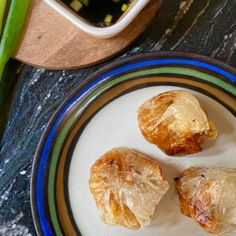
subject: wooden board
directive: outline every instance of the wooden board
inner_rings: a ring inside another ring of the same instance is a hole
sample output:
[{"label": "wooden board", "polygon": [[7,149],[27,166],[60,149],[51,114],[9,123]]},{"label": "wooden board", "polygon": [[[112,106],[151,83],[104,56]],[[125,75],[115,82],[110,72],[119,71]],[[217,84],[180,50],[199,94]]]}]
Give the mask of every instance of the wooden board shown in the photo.
[{"label": "wooden board", "polygon": [[117,36],[107,39],[101,39],[90,36],[83,32],[69,21],[52,9],[44,2],[41,0],[33,0],[29,19],[19,47],[14,57],[22,62],[36,66],[43,67],[50,69],[66,69],[84,67],[104,60],[116,54],[127,47],[131,43],[141,34],[154,17],[161,4],[162,0],[152,0],[133,22],[121,33]]}]

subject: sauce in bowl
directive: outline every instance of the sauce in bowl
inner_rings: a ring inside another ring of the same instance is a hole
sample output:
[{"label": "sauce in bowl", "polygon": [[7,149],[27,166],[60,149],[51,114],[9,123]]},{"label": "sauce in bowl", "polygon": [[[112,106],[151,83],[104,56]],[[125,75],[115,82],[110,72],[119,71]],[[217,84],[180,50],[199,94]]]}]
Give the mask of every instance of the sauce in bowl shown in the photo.
[{"label": "sauce in bowl", "polygon": [[122,16],[124,12],[126,12],[132,0],[58,0],[67,6],[77,14],[91,24],[98,27],[105,27],[109,26],[113,24]]}]

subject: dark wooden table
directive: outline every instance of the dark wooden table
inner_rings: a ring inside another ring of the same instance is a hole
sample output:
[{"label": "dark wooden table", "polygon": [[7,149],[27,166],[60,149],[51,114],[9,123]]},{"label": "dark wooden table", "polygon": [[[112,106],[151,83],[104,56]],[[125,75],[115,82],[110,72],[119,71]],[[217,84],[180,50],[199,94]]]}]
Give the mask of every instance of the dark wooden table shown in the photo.
[{"label": "dark wooden table", "polygon": [[[18,80],[15,90],[8,123],[0,148],[0,155],[2,158],[0,161],[0,235],[35,235],[30,206],[30,183],[32,160],[39,140],[49,120],[52,116],[55,110],[66,97],[70,91],[89,75],[105,64],[136,54],[144,52],[165,50],[180,51],[187,51],[201,54],[218,59],[235,67],[236,67],[236,0],[164,0],[164,4],[153,22],[131,47],[115,58],[101,64],[78,70],[64,71],[49,71],[42,68],[40,69],[25,65]],[[188,6],[183,13],[184,4],[188,4]]]}]

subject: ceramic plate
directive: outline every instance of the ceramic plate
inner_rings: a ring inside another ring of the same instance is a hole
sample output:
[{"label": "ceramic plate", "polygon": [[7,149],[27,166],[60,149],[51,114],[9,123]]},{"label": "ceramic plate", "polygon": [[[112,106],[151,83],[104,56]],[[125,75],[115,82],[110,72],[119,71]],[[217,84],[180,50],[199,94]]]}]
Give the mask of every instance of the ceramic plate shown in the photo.
[{"label": "ceramic plate", "polygon": [[[157,235],[174,236],[178,235],[187,236],[201,236],[208,235],[190,218],[181,215],[173,180],[183,170],[191,166],[208,167],[227,167],[236,168],[236,78],[236,71],[228,66],[211,59],[190,54],[170,53],[153,53],[130,58],[107,67],[97,72],[77,88],[60,107],[50,122],[40,142],[35,158],[32,177],[31,194],[32,210],[35,224],[38,234],[45,235],[126,236]],[[94,161],[111,148],[120,146],[134,148],[156,159],[161,165],[164,173],[170,184],[170,189],[158,206],[155,216],[150,226],[137,230],[129,230],[123,227],[109,226],[101,222],[95,203],[89,191],[88,179],[90,167]],[[203,147],[203,152],[183,158],[168,157],[153,145],[148,143],[142,136],[137,125],[137,108],[145,101],[153,96],[163,92],[176,89],[186,90],[194,94],[207,109],[210,119],[217,125],[219,135],[215,142],[206,142]]]}]

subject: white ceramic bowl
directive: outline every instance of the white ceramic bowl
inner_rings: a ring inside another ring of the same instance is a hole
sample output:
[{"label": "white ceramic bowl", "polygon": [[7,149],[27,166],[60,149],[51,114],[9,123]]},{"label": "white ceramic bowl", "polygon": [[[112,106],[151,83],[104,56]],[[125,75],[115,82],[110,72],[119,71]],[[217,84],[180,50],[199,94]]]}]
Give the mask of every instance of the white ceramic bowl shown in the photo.
[{"label": "white ceramic bowl", "polygon": [[81,17],[73,12],[73,11],[66,7],[58,1],[56,0],[44,0],[48,5],[54,9],[73,23],[85,32],[93,36],[97,37],[106,38],[111,37],[118,34],[119,33],[132,22],[132,21],[146,5],[150,0],[134,0],[127,10],[120,18],[116,23],[110,26],[102,28],[91,25],[90,23],[86,21]]}]

